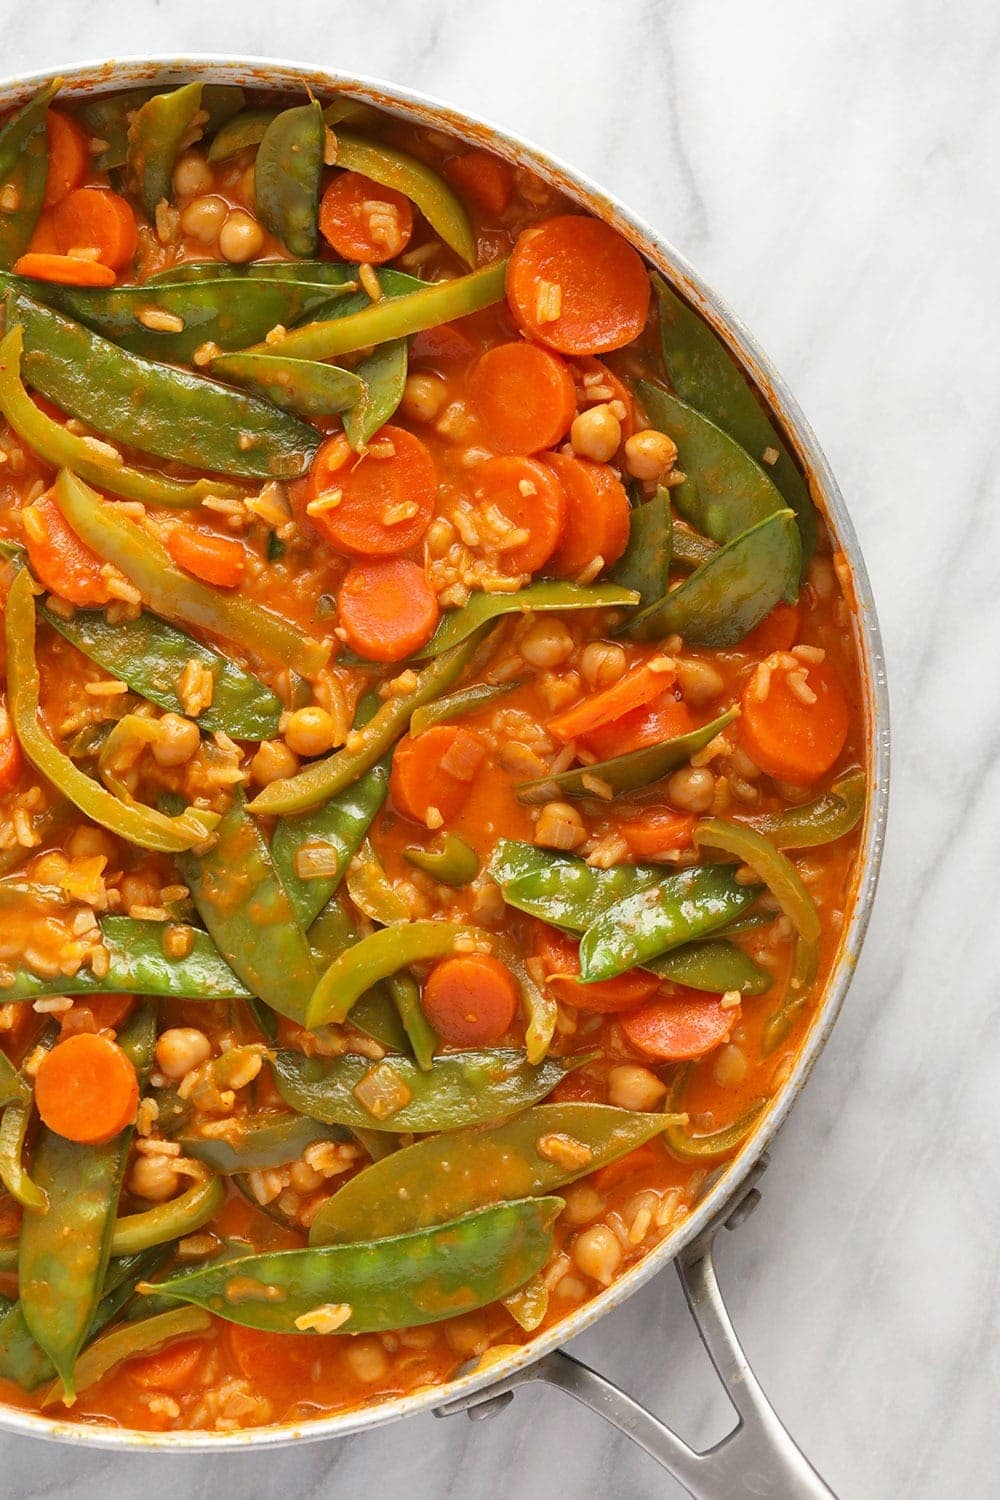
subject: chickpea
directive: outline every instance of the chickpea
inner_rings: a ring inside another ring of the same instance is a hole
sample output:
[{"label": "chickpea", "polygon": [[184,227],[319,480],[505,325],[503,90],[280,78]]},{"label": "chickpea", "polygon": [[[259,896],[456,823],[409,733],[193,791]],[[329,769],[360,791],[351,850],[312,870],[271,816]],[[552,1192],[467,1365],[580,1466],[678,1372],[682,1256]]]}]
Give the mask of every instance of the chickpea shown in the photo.
[{"label": "chickpea", "polygon": [[613,458],[621,443],[622,433],[620,423],[608,404],[603,403],[591,407],[577,415],[572,423],[570,431],[570,442],[577,456],[601,463],[609,462]]},{"label": "chickpea", "polygon": [[204,244],[210,244],[215,242],[229,212],[228,206],[222,198],[214,196],[201,196],[192,200],[182,211],[180,217],[180,226],[184,234],[188,235]]},{"label": "chickpea", "polygon": [[160,718],[158,726],[158,738],[152,745],[153,758],[160,767],[174,767],[184,764],[193,757],[200,745],[200,731],[194,722],[173,712],[167,712]]},{"label": "chickpea", "polygon": [[130,1191],[142,1198],[154,1203],[166,1201],[174,1196],[179,1186],[179,1176],[174,1167],[172,1158],[165,1155],[140,1155],[135,1160],[130,1170],[128,1184]]},{"label": "chickpea", "polygon": [[261,742],[250,763],[250,775],[254,784],[263,787],[275,781],[295,775],[299,768],[299,759],[288,746],[279,740]]},{"label": "chickpea", "polygon": [[687,766],[679,769],[672,774],[667,783],[667,793],[670,801],[678,810],[695,813],[703,813],[712,806],[715,790],[715,779],[711,771],[706,768],[698,768]]},{"label": "chickpea", "polygon": [[635,433],[625,441],[625,466],[629,474],[641,480],[660,480],[673,466],[679,454],[676,445],[670,437],[653,429],[646,429]]},{"label": "chickpea", "polygon": [[580,1182],[570,1186],[561,1193],[565,1203],[563,1216],[568,1223],[575,1226],[581,1226],[590,1223],[604,1211],[605,1205],[604,1201],[593,1187],[586,1183]]},{"label": "chickpea", "polygon": [[373,1384],[384,1379],[388,1371],[388,1360],[386,1352],[378,1338],[371,1335],[361,1335],[345,1341],[346,1345],[346,1359],[353,1375],[360,1380]]},{"label": "chickpea", "polygon": [[601,689],[610,686],[621,678],[626,669],[626,654],[623,647],[615,643],[600,640],[588,643],[581,654],[580,669],[585,680],[590,688]]},{"label": "chickpea", "polygon": [[295,710],[289,714],[283,733],[287,747],[297,755],[312,756],[320,755],[332,747],[336,739],[336,727],[330,712],[316,705],[311,705]]},{"label": "chickpea", "polygon": [[522,656],[530,665],[541,668],[550,668],[560,665],[570,657],[574,649],[573,637],[565,624],[558,620],[538,618],[529,628],[521,640],[519,649]]},{"label": "chickpea", "polygon": [[120,884],[120,890],[123,906],[126,911],[133,906],[157,906],[160,902],[160,882],[149,872],[138,870],[124,874]]},{"label": "chickpea", "polygon": [[264,235],[261,226],[253,216],[244,210],[236,209],[229,213],[219,233],[218,242],[220,252],[229,263],[244,263],[251,260],[260,253],[264,243]]},{"label": "chickpea", "polygon": [[69,872],[69,862],[61,849],[41,854],[33,862],[31,868],[32,880],[39,884],[57,886],[64,882]]},{"label": "chickpea", "polygon": [[581,1271],[605,1286],[609,1285],[620,1264],[622,1256],[621,1246],[611,1229],[606,1224],[596,1224],[582,1231],[577,1237],[573,1245],[573,1258]]},{"label": "chickpea", "polygon": [[633,1111],[650,1111],[655,1109],[666,1093],[666,1085],[650,1070],[642,1066],[625,1064],[612,1068],[608,1075],[608,1098],[610,1104]]},{"label": "chickpea", "polygon": [[587,832],[579,813],[571,804],[560,802],[549,802],[542,809],[535,828],[535,843],[541,846],[564,850],[573,850],[586,841]]},{"label": "chickpea", "polygon": [[80,859],[103,856],[110,861],[116,853],[116,842],[112,835],[100,828],[85,824],[81,824],[74,829],[67,842],[67,852],[72,859]]},{"label": "chickpea", "polygon": [[748,1070],[748,1060],[741,1048],[734,1044],[727,1044],[720,1048],[714,1063],[713,1074],[716,1083],[725,1088],[736,1087],[743,1082]]},{"label": "chickpea", "polygon": [[683,659],[677,658],[676,663],[677,682],[685,699],[695,706],[700,706],[719,697],[724,690],[725,682],[720,672],[709,663],[696,658]]},{"label": "chickpea", "polygon": [[176,1080],[183,1078],[186,1074],[209,1058],[212,1050],[211,1043],[202,1031],[189,1027],[174,1027],[163,1032],[156,1042],[155,1053],[158,1068],[166,1077]]},{"label": "chickpea", "polygon": [[408,376],[405,383],[400,409],[403,415],[416,422],[432,422],[440,413],[447,398],[447,390],[444,380],[432,373],[417,372]]},{"label": "chickpea", "polygon": [[461,1356],[468,1357],[481,1353],[489,1344],[489,1331],[485,1314],[481,1312],[472,1312],[448,1320],[445,1326],[447,1342],[454,1352]]},{"label": "chickpea", "polygon": [[183,198],[208,193],[214,185],[214,174],[204,157],[195,151],[188,151],[179,156],[174,167],[172,181],[175,196]]}]

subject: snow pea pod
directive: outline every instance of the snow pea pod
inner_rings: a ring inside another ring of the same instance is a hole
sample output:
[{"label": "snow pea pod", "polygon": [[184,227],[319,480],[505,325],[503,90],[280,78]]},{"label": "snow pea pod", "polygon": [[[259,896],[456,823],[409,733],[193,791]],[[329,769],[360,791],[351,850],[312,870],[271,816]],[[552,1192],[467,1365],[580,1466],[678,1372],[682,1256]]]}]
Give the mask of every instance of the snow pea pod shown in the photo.
[{"label": "snow pea pod", "polygon": [[663,878],[657,885],[629,896],[604,910],[586,929],[579,947],[580,977],[584,983],[613,978],[691,940],[707,935],[744,911],[759,896],[759,885],[739,885],[730,866],[710,865],[692,867]]},{"label": "snow pea pod", "polygon": [[47,1206],[47,1199],[43,1190],[36,1184],[23,1165],[24,1145],[33,1110],[31,1092],[7,1106],[0,1122],[0,1181],[14,1200],[26,1208],[44,1212]]},{"label": "snow pea pod", "polygon": [[354,1091],[374,1066],[368,1059],[350,1053],[333,1059],[307,1058],[295,1051],[278,1051],[271,1060],[275,1083],[284,1101],[301,1113],[328,1123],[375,1130],[428,1132],[493,1122],[535,1103],[550,1093],[564,1076],[592,1058],[593,1053],[547,1058],[537,1066],[530,1064],[524,1052],[512,1049],[488,1049],[441,1054],[430,1072],[422,1072],[411,1059],[395,1056],[375,1066],[392,1069],[403,1093],[408,1092],[410,1099],[384,1120],[373,1115],[360,1101]]},{"label": "snow pea pod", "polygon": [[[193,1303],[229,1321],[274,1332],[376,1332],[434,1322],[479,1308],[509,1294],[542,1267],[551,1251],[551,1225],[563,1205],[559,1198],[545,1197],[510,1202],[475,1212],[445,1225],[385,1239],[252,1255],[204,1268],[155,1284],[155,1294]],[[339,1313],[344,1321],[325,1328],[322,1315]]]},{"label": "snow pea pod", "polygon": [[385,984],[406,1034],[412,1054],[418,1067],[425,1073],[431,1069],[439,1039],[427,1020],[422,1009],[420,987],[410,974],[396,973],[386,977]]},{"label": "snow pea pod", "polygon": [[306,1148],[314,1142],[326,1140],[341,1141],[349,1139],[349,1134],[340,1127],[317,1122],[295,1113],[279,1113],[270,1109],[232,1121],[235,1129],[231,1136],[183,1134],[178,1138],[185,1154],[205,1163],[215,1171],[226,1175],[281,1166],[299,1159]]},{"label": "snow pea pod", "polygon": [[[505,296],[506,260],[499,260],[453,280],[428,284],[413,292],[396,298],[385,297],[356,312],[308,324],[289,332],[281,344],[282,354],[301,358],[326,359],[403,337],[450,322],[498,302]],[[273,353],[272,345],[257,345],[250,352]]]},{"label": "snow pea pod", "polygon": [[55,480],[54,497],[67,522],[100,557],[118,567],[136,586],[153,611],[169,619],[205,629],[274,662],[308,674],[317,672],[325,663],[330,649],[300,632],[299,628],[241,597],[231,597],[175,568],[166,549],[148,532],[64,469]]},{"label": "snow pea pod", "polygon": [[276,781],[264,788],[250,804],[251,811],[258,815],[285,814],[307,811],[343,791],[375,766],[398,739],[405,733],[412,715],[417,708],[432,701],[453,684],[474,656],[480,642],[477,632],[424,667],[412,692],[388,698],[367,724],[353,732],[345,746],[327,758],[315,762],[295,776]]},{"label": "snow pea pod", "polygon": [[429,849],[414,846],[405,848],[402,854],[408,863],[427,874],[440,883],[459,888],[474,880],[479,871],[480,862],[475,850],[463,839],[453,833],[445,833],[436,842],[436,846]]},{"label": "snow pea pod", "polygon": [[242,796],[237,797],[217,827],[215,845],[203,855],[188,854],[179,859],[179,867],[203,922],[223,956],[250,990],[278,1013],[302,1023],[317,977],[309,945],[259,828],[247,812]]},{"label": "snow pea pod", "polygon": [[367,838],[361,846],[348,869],[345,881],[347,892],[356,908],[372,921],[382,926],[406,922],[410,913],[407,905],[391,884],[370,842]]},{"label": "snow pea pod", "polygon": [[[307,471],[320,441],[320,434],[293,416],[261,400],[185,370],[130,354],[82,325],[14,289],[6,297],[7,317],[24,325],[25,350],[22,367],[26,382],[61,408],[110,439],[192,467],[246,478],[295,478]],[[142,411],[142,422],[136,422],[136,410]]]},{"label": "snow pea pod", "polygon": [[450,1132],[420,1141],[362,1170],[328,1199],[310,1224],[309,1245],[334,1244],[399,1235],[443,1223],[496,1202],[547,1194],[617,1159],[660,1135],[667,1120],[662,1114],[634,1112],[594,1103],[541,1104],[502,1124]]},{"label": "snow pea pod", "polygon": [[58,1380],[44,1393],[41,1403],[43,1409],[61,1399],[67,1405],[71,1405],[76,1396],[92,1387],[120,1363],[141,1353],[152,1353],[174,1339],[210,1332],[212,1320],[204,1310],[194,1307],[183,1307],[126,1322],[98,1339],[80,1355],[74,1366],[71,1390],[67,1391],[64,1381]]},{"label": "snow pea pod", "polygon": [[700,821],[695,827],[693,841],[697,849],[718,849],[735,856],[754,871],[768,888],[804,940],[809,943],[818,942],[821,924],[815,903],[792,862],[764,836],[749,826],[718,818],[708,818]]},{"label": "snow pea pod", "polygon": [[7,1105],[23,1099],[27,1091],[27,1087],[21,1078],[18,1071],[4,1052],[0,1051],[0,1110],[4,1109]]},{"label": "snow pea pod", "polygon": [[[44,1129],[40,1132],[33,1156],[33,1171],[49,1202],[45,1214],[27,1210],[21,1228],[18,1272],[21,1307],[28,1330],[53,1363],[71,1398],[73,1393],[73,1367],[98,1304],[110,1253],[116,1211],[133,1128],[128,1127],[102,1146],[81,1146]],[[156,1018],[148,1005],[135,1013],[120,1033],[117,1041],[142,1079],[152,1064]]]},{"label": "snow pea pod", "polygon": [[520,946],[504,934],[498,932],[493,939],[494,950],[517,980],[522,1012],[526,1021],[524,1043],[529,1064],[538,1064],[546,1057],[554,1035],[558,1018],[558,1009],[554,995],[548,986],[537,982],[526,961]]},{"label": "snow pea pod", "polygon": [[41,90],[7,121],[0,133],[0,183],[3,187],[5,204],[10,200],[11,206],[0,209],[0,266],[9,267],[27,249],[43,206],[49,163],[46,115],[48,105],[59,89],[61,80],[55,80]]},{"label": "snow pea pod", "polygon": [[817,976],[819,953],[818,942],[805,939],[800,932],[796,939],[796,946],[787,991],[776,1011],[767,1019],[761,1033],[761,1052],[768,1057],[787,1039],[797,1018],[809,1000],[810,990]]},{"label": "snow pea pod", "polygon": [[453,951],[456,939],[477,938],[490,942],[489,935],[468,924],[428,919],[397,923],[372,933],[332,962],[317,983],[307,1006],[305,1024],[309,1026],[345,1021],[356,999],[371,986],[410,964],[442,957]]},{"label": "snow pea pod", "polygon": [[256,741],[275,737],[283,706],[277,696],[259,680],[230,659],[145,611],[138,618],[110,624],[103,610],[79,610],[68,620],[43,604],[38,607],[44,619],[78,649],[147,700],[180,715],[185,711],[174,687],[187,662],[194,659],[210,670],[214,680],[212,704],[197,717],[203,730],[224,732],[237,739]]},{"label": "snow pea pod", "polygon": [[111,1239],[111,1255],[116,1256],[132,1255],[159,1245],[172,1242],[200,1228],[218,1212],[225,1200],[225,1188],[221,1181],[206,1170],[203,1176],[175,1198],[138,1213],[116,1218]]},{"label": "snow pea pod", "polygon": [[[357,265],[346,262],[309,259],[292,261],[286,260],[254,261],[243,264],[232,264],[216,261],[189,261],[154,273],[145,279],[144,285],[176,284],[223,279],[236,280],[258,279],[289,280],[311,285],[318,284],[331,288],[330,295],[339,297],[358,292]],[[414,287],[422,285],[418,280],[400,273],[381,270],[381,274],[394,276]],[[368,305],[368,298],[362,293],[355,305]]]},{"label": "snow pea pod", "polygon": [[736,944],[720,937],[698,942],[687,943],[650,962],[648,967],[663,977],[691,988],[719,994],[734,991],[749,995],[759,995],[772,987],[774,976],[757,964]]},{"label": "snow pea pod", "polygon": [[141,202],[150,221],[154,220],[157,207],[161,202],[169,202],[172,195],[172,173],[184,138],[190,130],[201,106],[203,84],[197,80],[166,93],[156,94],[138,107],[128,125],[124,180],[128,191]]},{"label": "snow pea pod", "polygon": [[394,147],[366,139],[339,128],[336,132],[336,166],[357,172],[384,186],[401,193],[415,204],[436,234],[471,268],[476,265],[476,245],[469,217],[460,199],[436,172],[415,157]]},{"label": "snow pea pod", "polygon": [[426,646],[416,654],[417,658],[432,658],[452,648],[491,621],[506,615],[583,609],[634,607],[640,600],[635,590],[610,583],[585,585],[544,581],[531,584],[512,594],[476,592],[462,608],[448,612]]},{"label": "snow pea pod", "polygon": [[[663,1133],[665,1143],[673,1155],[684,1161],[700,1161],[728,1154],[748,1135],[762,1115],[769,1101],[764,1097],[754,1101],[740,1117],[730,1125],[700,1136],[692,1135],[680,1122],[672,1122],[666,1126]],[[669,1107],[675,1111],[681,1110],[685,1088],[691,1071],[690,1063],[680,1068],[674,1080],[669,1097]]]},{"label": "snow pea pod", "polygon": [[669,491],[660,485],[651,498],[632,507],[630,514],[629,539],[625,552],[608,573],[609,581],[621,587],[633,590],[638,594],[638,604],[643,610],[661,600],[667,592],[672,552],[672,524]]},{"label": "snow pea pod", "polygon": [[793,511],[783,509],[763,520],[723,546],[665,598],[628,621],[622,631],[637,640],[661,639],[673,633],[681,635],[688,643],[720,649],[737,644],[783,599],[793,602],[797,596],[801,561],[801,545]]},{"label": "snow pea pod", "polygon": [[[350,1019],[351,1026],[367,1034],[392,1051],[406,1052],[410,1043],[392,998],[385,985],[375,985],[354,1003]],[[334,958],[356,943],[358,936],[354,921],[338,897],[334,896],[312,924],[308,934],[312,953],[319,970],[325,969]]]},{"label": "snow pea pod", "polygon": [[736,360],[709,324],[682,301],[664,279],[655,274],[652,279],[658,301],[662,354],[672,385],[682,400],[711,419],[741,445],[757,463],[764,465],[771,479],[796,514],[800,530],[804,563],[808,562],[815,547],[816,521],[808,484]]},{"label": "snow pea pod", "polygon": [[432,702],[416,710],[410,721],[410,734],[416,736],[437,724],[453,720],[475,712],[509,693],[521,684],[518,680],[496,684],[475,684]]},{"label": "snow pea pod", "polygon": [[212,162],[227,160],[244,150],[260,144],[268,127],[277,117],[279,111],[271,109],[248,109],[236,114],[223,124],[214,137],[207,151],[207,159]]},{"label": "snow pea pod", "polygon": [[662,779],[667,773],[688,760],[707,745],[737,717],[738,709],[732,708],[707,724],[683,735],[600,762],[578,767],[565,772],[521,783],[516,788],[518,800],[526,804],[543,803],[558,797],[592,797],[602,795],[604,788],[594,789],[594,782],[602,782],[615,793],[632,791]]},{"label": "snow pea pod", "polygon": [[256,156],[254,168],[254,189],[257,212],[262,223],[283,242],[292,255],[305,257],[315,254],[318,238],[318,212],[320,185],[324,162],[325,130],[321,106],[314,99],[308,103],[281,111],[266,127]]},{"label": "snow pea pod", "polygon": [[279,354],[262,355],[258,354],[233,353],[219,356],[211,361],[212,374],[248,387],[254,393],[278,406],[310,419],[318,418],[356,406],[364,398],[365,384],[357,374],[322,362],[287,358]]},{"label": "snow pea pod", "polygon": [[103,148],[93,156],[94,164],[100,171],[108,171],[123,166],[126,160],[128,131],[130,117],[157,92],[151,88],[139,88],[112,95],[101,95],[86,100],[76,106],[77,117],[94,142],[102,142]]},{"label": "snow pea pod", "polygon": [[747,820],[749,825],[779,849],[818,847],[842,837],[855,827],[863,814],[866,785],[866,778],[863,771],[855,769],[834,782],[830,790],[807,803],[778,812],[755,815]]},{"label": "snow pea pod", "polygon": [[383,344],[356,367],[356,376],[362,381],[362,392],[357,401],[343,416],[344,431],[353,450],[358,452],[392,416],[402,400],[408,369],[408,342],[404,337]]},{"label": "snow pea pod", "polygon": [[22,569],[11,584],[5,615],[8,696],[11,719],[25,756],[65,797],[95,822],[138,846],[173,853],[204,841],[217,822],[216,814],[190,808],[172,818],[140,804],[126,805],[84,773],[44,732],[39,713],[40,678],[35,651],[35,607],[29,574]]},{"label": "snow pea pod", "polygon": [[490,861],[489,872],[501,889],[506,902],[521,911],[557,926],[582,933],[601,912],[628,896],[643,891],[665,879],[665,866],[624,864],[607,869],[591,867],[582,858],[555,853],[521,841],[501,839],[497,843]]},{"label": "snow pea pod", "polygon": [[700,535],[685,525],[679,525],[674,518],[672,529],[672,562],[678,566],[691,570],[710,560],[718,549],[717,544]]}]

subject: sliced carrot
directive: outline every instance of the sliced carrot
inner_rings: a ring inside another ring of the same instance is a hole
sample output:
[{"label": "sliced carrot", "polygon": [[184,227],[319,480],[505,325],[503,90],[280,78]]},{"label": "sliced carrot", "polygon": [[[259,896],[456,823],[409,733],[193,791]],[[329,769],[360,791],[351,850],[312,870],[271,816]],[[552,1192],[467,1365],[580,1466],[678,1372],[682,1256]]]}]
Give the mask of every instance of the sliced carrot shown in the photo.
[{"label": "sliced carrot", "polygon": [[37,1072],[35,1083],[35,1102],[43,1123],[56,1134],[83,1144],[99,1145],[111,1139],[135,1120],[138,1102],[138,1085],[135,1069],[120,1046],[103,1035],[79,1034],[67,1038],[44,1055]]},{"label": "sliced carrot", "polygon": [[606,689],[590,696],[547,722],[547,730],[565,743],[620,719],[629,712],[646,707],[673,685],[675,675],[671,665],[665,661],[662,668],[643,662]]},{"label": "sliced carrot", "polygon": [[48,153],[48,169],[43,203],[45,207],[51,207],[59,203],[83,181],[90,165],[89,142],[87,133],[76,120],[59,110],[49,109],[46,114],[46,126]]},{"label": "sliced carrot", "polygon": [[616,827],[626,842],[633,857],[638,860],[656,860],[672,850],[688,848],[692,841],[692,834],[697,820],[695,816],[676,812],[667,805],[648,805],[634,816],[617,822]]},{"label": "sliced carrot", "polygon": [[612,1162],[589,1176],[588,1180],[598,1192],[606,1192],[641,1171],[645,1173],[657,1163],[657,1155],[650,1144],[641,1146]]},{"label": "sliced carrot", "polygon": [[502,548],[501,555],[505,568],[520,573],[534,573],[547,562],[559,543],[566,507],[565,493],[556,476],[539,461],[525,457],[503,456],[486,461],[476,470],[476,500],[485,509],[493,507],[512,523],[514,531],[528,534],[514,545]]},{"label": "sliced carrot", "polygon": [[175,1391],[182,1390],[189,1385],[207,1348],[204,1338],[176,1340],[160,1351],[129,1360],[125,1368],[131,1379],[144,1388],[165,1391]]},{"label": "sliced carrot", "polygon": [[436,628],[440,613],[436,596],[429,584],[423,569],[413,561],[399,558],[385,558],[354,564],[348,571],[341,585],[338,598],[338,623],[345,633],[348,646],[360,656],[372,661],[393,662],[402,660],[427,643]]},{"label": "sliced carrot", "polygon": [[509,1030],[518,1006],[519,994],[516,982],[509,969],[498,959],[486,953],[469,953],[446,958],[434,966],[423,988],[421,1003],[426,1018],[444,1044],[459,1047],[495,1046]]},{"label": "sliced carrot", "polygon": [[663,1061],[682,1061],[702,1056],[726,1040],[741,1014],[740,1007],[723,1008],[720,997],[672,985],[672,993],[651,1001],[624,1017],[619,1024],[628,1042],[647,1056]]},{"label": "sliced carrot", "polygon": [[27,248],[29,253],[58,254],[61,248],[57,241],[55,229],[55,210],[43,210],[37,221]]},{"label": "sliced carrot", "polygon": [[243,545],[234,539],[221,537],[182,524],[173,528],[167,538],[167,548],[172,559],[182,569],[200,580],[221,587],[234,588],[242,581],[247,561],[247,552]]},{"label": "sliced carrot", "polygon": [[578,942],[543,924],[536,924],[541,930],[536,936],[534,947],[547,975],[547,983],[558,997],[584,1011],[599,1013],[614,1013],[634,1008],[657,992],[663,982],[656,976],[640,969],[634,969],[612,979],[585,984],[574,977],[579,973]]},{"label": "sliced carrot", "polygon": [[467,363],[476,353],[476,345],[461,328],[453,324],[442,324],[437,327],[421,331],[413,337],[410,353],[411,366],[421,361],[427,361],[433,366],[452,363]]},{"label": "sliced carrot", "polygon": [[560,576],[574,578],[600,557],[605,567],[611,566],[624,553],[629,537],[630,511],[627,493],[610,466],[559,453],[548,453],[542,460],[553,469],[566,491],[567,509],[562,541],[552,560],[551,570]]},{"label": "sliced carrot", "polygon": [[623,439],[629,438],[635,430],[635,405],[630,391],[618,377],[603,361],[591,356],[579,356],[571,361],[570,367],[576,389],[578,404],[583,410],[595,404],[618,403],[624,411],[624,416],[619,416]]},{"label": "sliced carrot", "polygon": [[620,719],[591,732],[583,737],[583,744],[601,761],[652,745],[661,743],[691,731],[695,726],[691,713],[684,701],[676,696],[673,689],[669,689],[650,705],[633,710]]},{"label": "sliced carrot", "polygon": [[323,194],[319,211],[319,228],[324,237],[335,251],[345,259],[379,265],[392,259],[404,250],[410,239],[413,227],[412,204],[402,193],[379,184],[357,172],[343,171],[335,175]]},{"label": "sliced carrot", "polygon": [[324,1347],[316,1334],[283,1334],[277,1336],[272,1332],[230,1323],[226,1325],[225,1336],[236,1365],[245,1378],[270,1390],[280,1388],[298,1391],[309,1388],[313,1381],[318,1350]]},{"label": "sliced carrot", "polygon": [[62,254],[27,252],[15,261],[13,269],[17,275],[57,284],[96,287],[113,286],[116,278],[113,270],[97,261],[84,259]]},{"label": "sliced carrot", "polygon": [[394,752],[389,786],[394,806],[403,815],[426,825],[440,826],[434,813],[446,822],[457,815],[470,794],[472,782],[485,755],[485,745],[474,732],[451,723],[433,727],[415,738],[405,737],[399,742]]},{"label": "sliced carrot", "polygon": [[546,1102],[555,1103],[602,1103],[607,1101],[607,1088],[604,1080],[585,1068],[579,1068],[561,1078],[548,1096]]},{"label": "sliced carrot", "polygon": [[790,651],[798,637],[800,618],[799,606],[782,601],[740,642],[740,651],[751,657],[765,657],[775,652]]},{"label": "sliced carrot", "polygon": [[86,1032],[95,1033],[108,1029],[118,1030],[134,1008],[134,997],[126,994],[104,994],[80,997],[75,1000],[71,1009],[60,1014],[60,1029],[63,1036]]},{"label": "sliced carrot", "polygon": [[0,794],[9,791],[17,782],[23,767],[23,758],[19,743],[14,733],[5,700],[0,695]]},{"label": "sliced carrot", "polygon": [[96,250],[100,263],[117,271],[132,260],[137,247],[137,233],[135,217],[128,201],[109,189],[86,187],[70,193],[59,205],[54,215],[54,229],[58,250],[65,254],[78,249]]},{"label": "sliced carrot", "polygon": [[471,372],[468,384],[469,401],[479,421],[485,443],[497,454],[530,455],[555,445],[567,432],[576,413],[576,394],[569,368],[561,358],[534,344],[516,341],[493,346],[480,356]]},{"label": "sliced carrot", "polygon": [[360,556],[390,556],[408,551],[420,542],[431,520],[437,489],[437,474],[433,458],[422,440],[401,427],[383,426],[360,457],[352,452],[343,433],[332,436],[318,451],[308,478],[311,496],[307,511],[312,522],[337,549]]},{"label": "sliced carrot", "polygon": [[796,663],[794,668],[766,662],[750,678],[741,696],[742,713],[738,723],[739,738],[748,755],[768,774],[795,785],[806,785],[822,777],[833,765],[844,747],[849,727],[850,710],[840,676],[829,663]]},{"label": "sliced carrot", "polygon": [[515,181],[513,168],[507,162],[487,151],[472,150],[454,158],[446,163],[444,170],[448,178],[463,196],[490,216],[499,217],[505,213],[512,199]]},{"label": "sliced carrot", "polygon": [[103,565],[97,554],[84,544],[64,519],[50,494],[46,493],[21,512],[25,541],[32,570],[46,589],[80,608],[107,604],[111,596],[101,570]]},{"label": "sliced carrot", "polygon": [[641,257],[618,233],[599,220],[577,215],[562,215],[523,230],[514,247],[507,272],[507,295],[514,317],[525,334],[565,354],[597,354],[624,347],[642,332],[649,309],[650,283]]}]

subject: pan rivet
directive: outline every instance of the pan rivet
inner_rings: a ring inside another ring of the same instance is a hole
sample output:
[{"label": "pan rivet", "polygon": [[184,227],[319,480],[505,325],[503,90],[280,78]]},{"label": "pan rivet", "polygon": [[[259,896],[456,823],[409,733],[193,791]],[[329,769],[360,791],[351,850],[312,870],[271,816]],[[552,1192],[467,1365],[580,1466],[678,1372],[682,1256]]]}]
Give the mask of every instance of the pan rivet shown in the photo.
[{"label": "pan rivet", "polygon": [[740,1227],[755,1209],[761,1200],[761,1192],[756,1188],[752,1188],[741,1200],[724,1222],[726,1228],[732,1231]]}]

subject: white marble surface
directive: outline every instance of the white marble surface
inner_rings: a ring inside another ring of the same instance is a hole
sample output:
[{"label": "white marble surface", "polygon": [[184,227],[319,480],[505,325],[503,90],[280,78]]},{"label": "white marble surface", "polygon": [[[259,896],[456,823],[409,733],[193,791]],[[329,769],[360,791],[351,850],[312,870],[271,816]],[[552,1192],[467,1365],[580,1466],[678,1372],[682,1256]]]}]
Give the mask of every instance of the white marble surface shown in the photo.
[{"label": "white marble surface", "polygon": [[[722,1247],[721,1275],[748,1354],[786,1422],[843,1500],[973,1500],[997,1494],[998,1082],[1000,931],[996,919],[1000,625],[997,601],[1000,330],[997,326],[1000,126],[1000,14],[992,0],[755,0],[458,0],[169,0],[0,2],[3,74],[116,53],[233,50],[329,63],[410,83],[513,126],[605,182],[685,252],[743,316],[791,383],[840,477],[873,577],[886,638],[895,718],[894,784],[889,846],[872,931],[841,1023],[773,1156],[758,1214]],[[339,1443],[221,1459],[115,1458],[0,1438],[0,1491],[11,1497],[179,1497],[401,1495],[417,1500],[501,1494],[639,1500],[681,1493],[650,1460],[556,1393],[532,1391],[491,1424],[423,1419]],[[578,1352],[702,1442],[723,1432],[724,1415],[669,1271],[579,1342]]]}]

